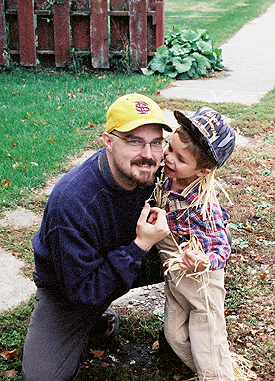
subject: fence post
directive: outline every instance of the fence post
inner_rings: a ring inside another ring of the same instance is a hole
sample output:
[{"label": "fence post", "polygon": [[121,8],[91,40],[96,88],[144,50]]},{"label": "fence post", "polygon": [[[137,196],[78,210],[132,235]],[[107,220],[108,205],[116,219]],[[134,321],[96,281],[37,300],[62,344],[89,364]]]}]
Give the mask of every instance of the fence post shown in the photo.
[{"label": "fence post", "polygon": [[131,65],[134,70],[138,70],[147,66],[147,6],[146,1],[142,0],[130,0],[129,4],[130,22],[129,30],[130,34],[130,47]]},{"label": "fence post", "polygon": [[92,0],[91,17],[91,26],[90,30],[91,36],[91,50],[92,66],[95,68],[109,68],[109,53],[108,30],[108,19],[107,15],[108,7],[108,0]]},{"label": "fence post", "polygon": [[7,64],[7,52],[6,50],[7,46],[6,31],[6,27],[4,9],[4,0],[0,0],[0,65],[4,66],[5,65]]},{"label": "fence post", "polygon": [[20,55],[20,64],[23,66],[36,66],[36,51],[35,42],[34,19],[34,13],[33,0],[17,0],[18,24],[19,39]]},{"label": "fence post", "polygon": [[54,30],[55,52],[55,61],[56,67],[66,67],[70,64],[71,60],[70,51],[70,7],[69,0],[65,0],[64,3],[55,3],[53,7],[54,17]]},{"label": "fence post", "polygon": [[164,32],[165,26],[165,15],[164,4],[164,0],[157,0],[156,3],[156,49],[164,44],[165,30]]}]

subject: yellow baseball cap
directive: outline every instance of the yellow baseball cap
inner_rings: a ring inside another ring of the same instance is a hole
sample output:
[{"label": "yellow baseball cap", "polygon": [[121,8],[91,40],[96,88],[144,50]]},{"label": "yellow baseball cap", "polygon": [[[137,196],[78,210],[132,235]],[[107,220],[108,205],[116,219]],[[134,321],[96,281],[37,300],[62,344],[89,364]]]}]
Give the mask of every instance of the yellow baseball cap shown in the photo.
[{"label": "yellow baseball cap", "polygon": [[110,106],[107,112],[106,125],[106,132],[109,133],[115,130],[122,132],[127,132],[146,124],[157,124],[167,131],[172,132],[173,130],[170,126],[166,124],[160,107],[150,98],[144,95],[135,93],[131,93],[120,97]]}]

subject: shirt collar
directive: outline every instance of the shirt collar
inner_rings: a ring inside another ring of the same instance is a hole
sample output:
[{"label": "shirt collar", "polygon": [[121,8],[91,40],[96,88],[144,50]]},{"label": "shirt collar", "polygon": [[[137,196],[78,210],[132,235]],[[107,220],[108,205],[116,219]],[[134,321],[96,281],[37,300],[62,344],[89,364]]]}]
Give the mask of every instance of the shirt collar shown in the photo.
[{"label": "shirt collar", "polygon": [[171,190],[172,181],[171,179],[167,179],[164,184],[163,188],[165,192],[168,192],[168,198],[176,198],[183,199],[189,202],[191,201],[197,196],[198,192],[198,187],[196,187],[185,196],[182,195],[182,189],[176,190]]}]

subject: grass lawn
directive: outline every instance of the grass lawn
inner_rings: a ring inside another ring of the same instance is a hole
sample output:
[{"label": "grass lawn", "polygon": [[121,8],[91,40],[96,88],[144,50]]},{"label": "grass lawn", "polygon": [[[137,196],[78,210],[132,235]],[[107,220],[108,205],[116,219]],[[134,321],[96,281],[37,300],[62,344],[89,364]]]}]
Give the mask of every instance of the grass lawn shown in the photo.
[{"label": "grass lawn", "polygon": [[34,70],[30,69],[25,71],[18,70],[0,73],[1,82],[0,93],[0,212],[4,208],[16,205],[29,193],[30,189],[39,187],[47,178],[55,173],[62,171],[69,156],[79,154],[84,147],[98,148],[101,142],[94,138],[102,132],[105,121],[107,108],[118,97],[126,93],[137,92],[155,95],[166,83],[165,79],[157,77],[151,78],[136,74],[131,75],[106,73],[75,75],[63,72]]},{"label": "grass lawn", "polygon": [[[81,153],[87,147],[97,148],[101,146],[100,134],[103,130],[107,108],[117,97],[127,92],[142,92],[154,98],[162,108],[195,110],[204,103],[183,100],[168,101],[160,97],[159,90],[168,84],[166,78],[138,75],[119,75],[106,72],[71,74],[60,71],[31,69],[27,70],[0,71],[0,214],[6,209],[20,205],[32,209],[41,215],[46,199],[38,199],[31,191],[40,187],[53,175],[66,170],[70,158]],[[274,178],[275,156],[274,150],[275,136],[275,89],[264,97],[260,103],[250,106],[235,104],[208,104],[213,108],[231,118],[233,127],[241,133],[254,138],[248,146],[237,148],[226,165],[219,170],[219,177],[234,204],[229,206],[222,200],[231,216],[230,226],[233,238],[232,254],[227,266],[226,279],[226,318],[229,338],[232,348],[252,362],[259,381],[275,381],[275,327],[274,310],[275,302],[274,261],[275,239]],[[95,347],[91,347],[80,380],[114,381],[145,381],[186,380],[190,375],[161,339],[160,329],[162,322],[154,315],[153,310],[118,308],[121,321],[119,336],[110,344],[100,343]],[[166,30],[171,29],[173,25],[186,29],[206,28],[217,45],[222,44],[248,20],[262,13],[273,1],[264,0],[240,2],[232,1],[173,1],[165,1],[166,13]],[[21,381],[21,358],[25,334],[33,302],[32,300],[0,315],[0,379],[4,381],[10,380]],[[33,260],[31,241],[35,230],[24,228],[0,227],[0,246],[22,259],[25,263],[24,276],[32,277]]]},{"label": "grass lawn", "polygon": [[265,12],[268,7],[273,4],[273,0],[262,0],[264,1],[254,0],[241,1],[235,0],[226,0],[222,1],[216,0],[203,1],[191,0],[185,0],[184,2],[177,0],[165,0],[165,28],[166,34],[175,27],[182,29],[207,29],[212,40],[217,47],[224,43],[244,25],[244,23],[252,19]]}]

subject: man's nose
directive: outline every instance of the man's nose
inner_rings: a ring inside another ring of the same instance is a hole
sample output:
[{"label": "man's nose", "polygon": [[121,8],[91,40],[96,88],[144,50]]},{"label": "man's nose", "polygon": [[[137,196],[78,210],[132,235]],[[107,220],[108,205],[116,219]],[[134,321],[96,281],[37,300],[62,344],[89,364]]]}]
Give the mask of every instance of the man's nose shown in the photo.
[{"label": "man's nose", "polygon": [[142,148],[141,152],[140,152],[143,157],[152,157],[152,151],[150,143],[146,143],[144,147]]}]

